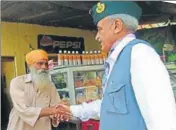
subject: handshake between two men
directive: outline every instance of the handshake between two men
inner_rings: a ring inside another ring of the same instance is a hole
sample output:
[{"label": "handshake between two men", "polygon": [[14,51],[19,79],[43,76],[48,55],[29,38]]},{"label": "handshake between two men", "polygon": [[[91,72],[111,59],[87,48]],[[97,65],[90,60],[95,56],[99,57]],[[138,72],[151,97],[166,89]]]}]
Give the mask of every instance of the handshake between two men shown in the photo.
[{"label": "handshake between two men", "polygon": [[52,113],[56,113],[52,116],[53,120],[53,123],[56,124],[56,122],[64,121],[68,121],[72,118],[72,114],[70,108],[70,106],[69,105],[60,103],[61,104],[56,105],[54,108],[54,112]]}]

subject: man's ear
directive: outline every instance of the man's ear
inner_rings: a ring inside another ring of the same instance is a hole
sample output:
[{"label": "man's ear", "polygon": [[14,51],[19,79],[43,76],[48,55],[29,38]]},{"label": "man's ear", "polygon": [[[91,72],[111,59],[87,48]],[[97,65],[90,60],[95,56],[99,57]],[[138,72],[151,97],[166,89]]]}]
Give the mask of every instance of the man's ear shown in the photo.
[{"label": "man's ear", "polygon": [[27,65],[27,73],[29,74],[31,70],[29,69],[33,66],[31,65]]},{"label": "man's ear", "polygon": [[25,63],[25,70],[27,75],[30,71],[29,66],[29,64],[28,66],[26,61]]},{"label": "man's ear", "polygon": [[116,19],[114,23],[115,24],[115,28],[114,33],[116,34],[122,31],[123,27],[123,23],[122,20],[118,19]]},{"label": "man's ear", "polygon": [[30,66],[28,64],[27,69],[27,74],[31,73],[30,72]]}]

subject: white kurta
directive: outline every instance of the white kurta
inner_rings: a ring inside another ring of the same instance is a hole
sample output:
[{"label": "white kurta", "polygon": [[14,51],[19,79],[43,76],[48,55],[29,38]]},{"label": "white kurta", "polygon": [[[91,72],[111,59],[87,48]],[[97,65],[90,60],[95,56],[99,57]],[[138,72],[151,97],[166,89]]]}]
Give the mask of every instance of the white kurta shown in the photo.
[{"label": "white kurta", "polygon": [[45,117],[39,118],[39,116],[41,109],[45,107],[54,106],[60,102],[60,98],[58,93],[54,85],[52,83],[50,89],[44,93],[41,93],[37,92],[31,80],[31,75],[29,74],[27,75],[19,76],[15,78],[11,81],[10,88],[10,93],[12,100],[13,104],[13,108],[10,114],[9,118],[9,122],[7,130],[51,130],[51,120],[49,116],[47,117]]},{"label": "white kurta", "polygon": [[[150,47],[144,44],[137,44],[132,48],[131,57],[131,70],[130,68],[131,76],[131,80],[137,102],[143,117],[146,123],[148,130],[176,130],[176,106],[172,88],[171,86],[169,74],[168,74],[167,70],[164,65],[160,59],[159,55]],[[99,116],[100,116],[101,100],[97,100],[88,104],[86,103],[81,104],[83,105],[75,105],[71,106],[71,110],[74,116],[78,117],[82,120],[87,120],[94,117]],[[120,52],[127,43],[123,42],[119,42],[117,46],[114,48],[116,49]],[[124,37],[127,38],[129,37]]]}]

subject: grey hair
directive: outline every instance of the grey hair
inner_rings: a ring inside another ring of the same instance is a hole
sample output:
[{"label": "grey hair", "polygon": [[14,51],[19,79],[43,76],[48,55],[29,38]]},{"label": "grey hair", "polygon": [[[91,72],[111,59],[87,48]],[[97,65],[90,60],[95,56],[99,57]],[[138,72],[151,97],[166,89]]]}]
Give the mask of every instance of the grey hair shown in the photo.
[{"label": "grey hair", "polygon": [[138,25],[139,25],[138,21],[135,17],[125,14],[114,14],[106,17],[113,20],[120,18],[118,19],[121,19],[124,24],[129,31],[133,33],[138,29]]}]

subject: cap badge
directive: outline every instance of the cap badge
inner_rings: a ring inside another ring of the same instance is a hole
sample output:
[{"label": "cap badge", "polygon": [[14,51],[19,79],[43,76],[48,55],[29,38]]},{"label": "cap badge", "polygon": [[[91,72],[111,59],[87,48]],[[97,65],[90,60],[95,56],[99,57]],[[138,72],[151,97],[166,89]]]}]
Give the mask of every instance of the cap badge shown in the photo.
[{"label": "cap badge", "polygon": [[101,13],[105,10],[105,4],[103,3],[99,3],[101,2],[97,3],[97,5],[96,12],[100,14]]}]

